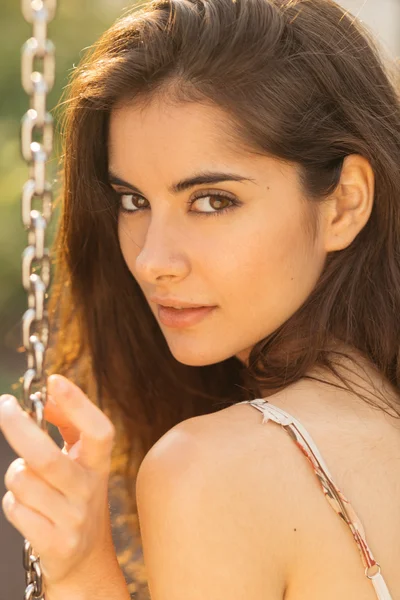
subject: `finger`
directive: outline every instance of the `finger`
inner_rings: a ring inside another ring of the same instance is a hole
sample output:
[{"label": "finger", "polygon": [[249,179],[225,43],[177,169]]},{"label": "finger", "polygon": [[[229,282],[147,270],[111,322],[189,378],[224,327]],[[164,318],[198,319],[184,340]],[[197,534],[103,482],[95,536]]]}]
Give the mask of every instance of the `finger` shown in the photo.
[{"label": "finger", "polygon": [[44,419],[57,427],[64,441],[65,447],[67,451],[80,439],[80,431],[73,425],[71,423],[61,409],[53,399],[49,392],[47,395],[47,400],[44,409]]},{"label": "finger", "polygon": [[12,396],[3,396],[0,408],[0,425],[5,438],[19,457],[23,458],[28,466],[48,483],[68,497],[83,493],[87,484],[87,474],[82,467],[71,460],[67,455],[62,453],[60,449],[47,433],[37,426],[33,420],[19,405],[16,399]]},{"label": "finger", "polygon": [[101,471],[108,468],[115,435],[115,428],[106,415],[92,402],[88,398],[81,389],[66,378],[60,375],[51,375],[48,379],[49,392],[68,420],[80,433],[80,440],[81,446],[79,454],[79,463],[86,468]]},{"label": "finger", "polygon": [[6,518],[21,534],[24,538],[28,539],[31,544],[40,555],[45,548],[53,539],[56,533],[56,528],[46,517],[37,513],[33,510],[25,506],[16,499],[12,492],[8,491],[4,496],[2,500],[2,508]]},{"label": "finger", "polygon": [[28,467],[23,459],[19,458],[12,462],[7,471],[4,478],[4,482],[7,490],[10,491],[18,502],[40,514],[48,519],[54,524],[61,524],[66,521],[71,510],[65,496],[58,490],[48,484],[33,471]]}]

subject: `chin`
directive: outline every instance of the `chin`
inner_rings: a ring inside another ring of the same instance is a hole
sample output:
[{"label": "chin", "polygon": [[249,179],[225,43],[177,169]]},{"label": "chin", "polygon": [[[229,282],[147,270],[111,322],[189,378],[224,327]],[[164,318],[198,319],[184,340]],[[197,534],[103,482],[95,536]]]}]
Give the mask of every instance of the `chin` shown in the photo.
[{"label": "chin", "polygon": [[210,365],[220,362],[225,359],[225,357],[219,360],[214,357],[215,356],[209,355],[200,356],[197,354],[190,353],[186,354],[177,354],[173,353],[174,358],[179,362],[188,366],[198,367]]},{"label": "chin", "polygon": [[206,349],[202,349],[192,341],[189,347],[178,346],[180,344],[170,344],[167,340],[171,353],[177,361],[188,366],[198,367],[212,365],[223,361],[231,357],[234,354],[220,351],[215,346],[215,344],[210,343]]}]

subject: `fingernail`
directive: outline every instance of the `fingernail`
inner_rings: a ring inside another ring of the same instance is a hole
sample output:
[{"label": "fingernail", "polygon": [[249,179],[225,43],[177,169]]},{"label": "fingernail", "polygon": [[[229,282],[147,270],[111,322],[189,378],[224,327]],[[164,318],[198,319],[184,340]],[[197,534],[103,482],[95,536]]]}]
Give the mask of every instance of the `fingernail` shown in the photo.
[{"label": "fingernail", "polygon": [[4,394],[0,396],[0,405],[1,407],[4,403],[8,401],[9,402],[15,404],[15,397],[9,394]]},{"label": "fingernail", "polygon": [[11,395],[5,394],[0,397],[0,409],[2,412],[4,407],[6,411],[11,409],[12,410],[15,408],[17,403],[15,398]]},{"label": "fingernail", "polygon": [[[55,374],[54,374],[49,377],[49,382],[54,391],[59,394],[62,394],[67,392],[69,388],[69,381],[60,376]],[[56,401],[54,397],[53,395],[54,402],[55,401]]]}]

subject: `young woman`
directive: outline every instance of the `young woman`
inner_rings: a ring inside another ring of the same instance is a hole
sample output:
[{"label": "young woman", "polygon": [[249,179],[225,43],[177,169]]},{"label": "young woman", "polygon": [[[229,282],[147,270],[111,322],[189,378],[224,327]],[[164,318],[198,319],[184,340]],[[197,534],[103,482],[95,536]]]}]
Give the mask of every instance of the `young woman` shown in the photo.
[{"label": "young woman", "polygon": [[[138,552],[118,555],[134,598],[158,600],[288,600],[387,599],[400,597],[400,423],[400,105],[396,72],[383,64],[373,40],[357,21],[331,0],[159,0],[127,14],[101,37],[73,74],[66,105],[62,215],[57,240],[56,278],[51,299],[54,331],[49,384],[47,418],[59,427],[66,443],[62,453],[15,409],[2,410],[3,430],[22,458],[19,468],[11,465],[7,483],[15,506],[7,515],[40,553],[49,600],[68,598],[127,598],[111,541],[106,492],[110,474],[123,477],[130,502],[127,520],[138,535]],[[34,460],[17,441],[17,427],[38,449]],[[62,533],[69,541],[60,552]],[[63,382],[70,391],[56,389]]]}]

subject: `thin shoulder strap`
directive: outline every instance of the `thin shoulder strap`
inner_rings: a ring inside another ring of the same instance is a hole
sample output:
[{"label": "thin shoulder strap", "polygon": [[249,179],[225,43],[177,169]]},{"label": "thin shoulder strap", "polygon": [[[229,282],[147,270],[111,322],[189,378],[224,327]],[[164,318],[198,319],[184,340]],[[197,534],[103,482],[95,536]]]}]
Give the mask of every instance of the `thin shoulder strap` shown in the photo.
[{"label": "thin shoulder strap", "polygon": [[306,429],[296,418],[280,408],[263,399],[241,401],[239,404],[248,403],[264,414],[262,423],[268,422],[269,419],[281,425],[289,434],[311,463],[326,497],[330,505],[349,527],[360,551],[365,570],[365,574],[372,582],[379,600],[393,600],[382,575],[380,566],[375,559],[367,543],[364,528],[359,518],[348,500],[334,482],[331,474],[317,446]]}]

